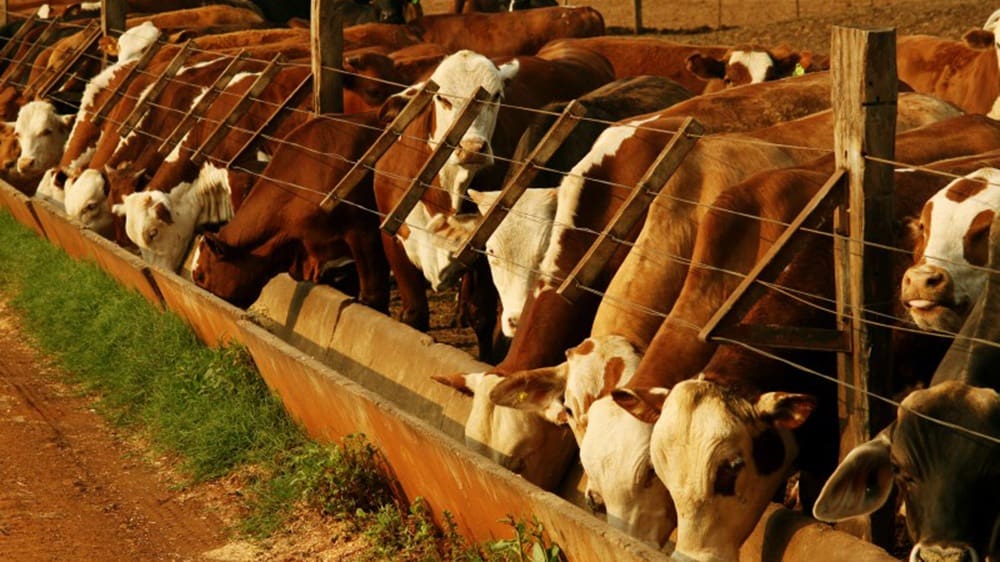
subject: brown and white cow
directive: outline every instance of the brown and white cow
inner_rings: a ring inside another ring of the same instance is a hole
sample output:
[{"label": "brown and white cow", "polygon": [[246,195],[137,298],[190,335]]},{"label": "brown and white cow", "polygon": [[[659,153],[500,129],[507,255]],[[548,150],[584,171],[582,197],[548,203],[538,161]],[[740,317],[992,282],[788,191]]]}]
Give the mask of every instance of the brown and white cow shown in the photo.
[{"label": "brown and white cow", "polygon": [[954,333],[960,329],[986,282],[988,272],[984,268],[987,262],[989,231],[1000,202],[1000,168],[983,168],[950,183],[928,200],[914,226],[917,242],[914,254],[914,263],[906,272],[902,280],[901,298],[914,322],[922,329]]},{"label": "brown and white cow", "polygon": [[[451,282],[459,270],[451,253],[451,237],[457,234],[450,218],[460,210],[465,193],[475,176],[480,185],[498,187],[506,170],[506,161],[495,164],[495,153],[506,159],[534,114],[526,108],[539,107],[552,101],[572,98],[610,81],[613,75],[606,59],[588,51],[567,49],[548,53],[551,58],[519,57],[499,67],[489,59],[471,51],[460,51],[445,58],[429,78],[441,86],[431,107],[414,121],[403,136],[379,161],[376,167],[375,189],[380,212],[388,212],[394,207],[412,178],[416,176],[430,152],[456,117],[463,99],[471,96],[481,85],[491,97],[435,179],[436,187],[429,189],[411,212],[394,240],[386,237],[386,251],[400,287],[404,322],[426,330],[428,319],[424,278],[435,291]],[[383,107],[383,116],[388,117],[418,91],[419,84],[392,98]]]},{"label": "brown and white cow", "polygon": [[[923,35],[899,37],[897,41],[897,63],[899,79],[910,85],[915,91],[931,94],[950,102],[970,113],[989,113],[1000,94],[1000,60],[998,56],[999,44],[989,49],[976,48],[964,42]],[[988,31],[983,31],[987,36],[992,34]]]},{"label": "brown and white cow", "polygon": [[238,306],[245,307],[252,303],[270,278],[285,270],[298,280],[319,281],[324,264],[344,256],[352,256],[358,270],[361,302],[383,312],[388,310],[389,276],[378,228],[378,216],[371,211],[375,204],[370,175],[352,194],[350,200],[326,214],[317,204],[374,140],[379,131],[374,115],[369,113],[350,116],[323,116],[312,119],[291,132],[277,151],[235,216],[214,235],[206,234],[194,260],[192,279],[200,286]]},{"label": "brown and white cow", "polygon": [[489,57],[533,54],[540,50],[543,45],[555,39],[570,37],[586,37],[603,35],[605,31],[603,16],[591,7],[552,7],[540,9],[498,13],[452,14],[427,15],[410,25],[425,41],[439,44],[452,52],[464,49],[472,50]]},{"label": "brown and white cow", "polygon": [[724,88],[779,79],[808,72],[815,72],[829,69],[828,60],[824,57],[817,57],[809,52],[793,52],[790,47],[783,45],[773,49],[750,45],[732,48],[719,58],[709,53],[698,52],[687,57],[686,62],[689,70],[707,82],[704,92],[716,91]]}]

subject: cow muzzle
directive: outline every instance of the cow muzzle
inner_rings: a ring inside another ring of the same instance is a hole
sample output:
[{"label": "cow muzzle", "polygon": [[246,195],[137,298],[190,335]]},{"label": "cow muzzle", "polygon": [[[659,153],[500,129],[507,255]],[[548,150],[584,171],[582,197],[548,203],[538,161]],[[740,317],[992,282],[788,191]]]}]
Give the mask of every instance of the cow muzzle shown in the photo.
[{"label": "cow muzzle", "polygon": [[492,152],[489,143],[483,139],[465,139],[460,142],[458,147],[455,152],[456,159],[462,165],[487,165],[491,163],[492,157]]},{"label": "cow muzzle", "polygon": [[928,264],[922,264],[908,268],[903,277],[901,295],[902,302],[909,308],[922,311],[928,310],[940,305],[949,305],[954,299],[954,284],[951,276],[946,270],[940,267]]},{"label": "cow muzzle", "polygon": [[910,562],[980,562],[980,558],[973,548],[968,545],[960,543],[938,543],[934,544],[920,543],[915,546],[912,551],[910,557]]},{"label": "cow muzzle", "polygon": [[16,166],[18,172],[23,173],[34,170],[36,159],[29,157],[22,157],[18,158]]}]

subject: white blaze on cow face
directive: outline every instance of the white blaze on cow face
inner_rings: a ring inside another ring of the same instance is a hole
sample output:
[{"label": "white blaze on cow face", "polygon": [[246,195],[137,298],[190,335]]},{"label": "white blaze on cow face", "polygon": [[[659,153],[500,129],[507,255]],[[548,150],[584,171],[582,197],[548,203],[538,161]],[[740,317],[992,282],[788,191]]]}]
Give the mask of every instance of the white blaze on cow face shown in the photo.
[{"label": "white blaze on cow face", "polygon": [[61,158],[74,115],[61,116],[57,114],[53,105],[46,101],[33,101],[23,106],[19,111],[14,130],[17,137],[21,153],[17,163],[17,172],[29,176],[40,174],[45,170],[57,164]]},{"label": "white blaze on cow face", "polygon": [[[517,76],[519,65],[517,59],[498,68],[489,58],[468,50],[461,50],[443,59],[429,78],[440,86],[439,93],[434,96],[432,127],[428,141],[432,148],[438,145],[456,119],[466,100],[474,96],[480,86],[488,92],[488,100],[472,124],[459,140],[458,145],[438,174],[441,186],[452,194],[453,209],[459,209],[461,199],[475,172],[494,163],[491,139],[495,130],[499,106],[506,84]],[[419,89],[415,86],[394,97],[413,97]]]},{"label": "white blaze on cow face", "polygon": [[663,401],[651,436],[650,449],[655,472],[665,484],[674,502],[677,514],[677,552],[697,560],[737,561],[739,547],[750,533],[777,489],[784,481],[797,450],[789,430],[804,422],[815,404],[809,396],[781,393],[765,393],[754,403],[733,396],[716,384],[702,380],[688,380],[659,395]]},{"label": "white blaze on cow face", "polygon": [[457,278],[462,269],[454,254],[460,244],[468,235],[479,220],[479,216],[457,216],[430,213],[424,203],[418,203],[408,215],[406,220],[407,234],[397,234],[397,238],[402,245],[408,258],[424,275],[433,290],[437,292],[452,284]]},{"label": "white blaze on cow face", "polygon": [[[550,239],[558,192],[556,188],[533,188],[525,191],[486,243],[486,251],[494,284],[497,288],[502,307],[501,318],[501,328],[505,336],[513,337],[525,303],[536,282],[539,269]],[[477,204],[484,215],[496,200],[500,192],[481,192],[470,190],[469,195]]]},{"label": "white blaze on cow face", "polygon": [[926,202],[916,229],[917,241],[914,264],[905,272],[902,282],[901,297],[915,323],[923,329],[956,332],[960,329],[968,313],[985,286],[987,272],[982,268],[987,265],[988,255],[989,233],[996,211],[1000,206],[1000,170],[993,168],[982,168],[962,178],[951,182]]},{"label": "white blaze on cow face", "polygon": [[590,150],[564,177],[558,189],[558,198],[554,222],[547,250],[541,264],[541,279],[547,285],[551,285],[555,279],[562,277],[557,265],[561,247],[561,238],[565,232],[574,228],[575,224],[576,212],[580,204],[587,175],[600,166],[606,159],[614,157],[624,142],[635,135],[638,126],[657,120],[659,116],[655,115],[644,119],[635,120],[622,125],[607,128],[600,135]]},{"label": "white blaze on cow face", "polygon": [[67,180],[65,187],[64,205],[68,216],[78,221],[85,227],[107,235],[112,225],[112,216],[107,204],[107,195],[105,191],[107,183],[105,178],[100,171],[93,169],[87,169],[82,172],[78,178]]},{"label": "white blaze on cow face", "polygon": [[149,191],[133,193],[125,197],[122,204],[112,206],[112,211],[126,220],[125,228],[127,236],[138,246],[145,261],[177,272],[185,259],[197,226],[228,221],[233,215],[227,171],[207,164],[193,183],[181,183],[168,193],[160,191]]},{"label": "white blaze on cow face", "polygon": [[774,66],[774,62],[770,54],[764,51],[752,51],[734,50],[727,63],[731,66],[739,64],[746,68],[750,78],[750,83],[759,83],[764,82],[767,78],[768,71]]}]

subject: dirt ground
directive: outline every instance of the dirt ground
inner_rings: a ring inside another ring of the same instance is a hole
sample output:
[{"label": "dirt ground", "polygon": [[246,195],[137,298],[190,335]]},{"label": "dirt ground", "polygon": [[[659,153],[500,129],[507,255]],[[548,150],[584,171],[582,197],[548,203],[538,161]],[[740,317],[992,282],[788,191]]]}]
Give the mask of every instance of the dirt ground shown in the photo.
[{"label": "dirt ground", "polygon": [[65,383],[67,375],[48,366],[21,331],[19,320],[3,302],[0,294],[0,560],[21,562],[82,560],[91,561],[212,560],[229,562],[283,560],[346,560],[366,546],[364,539],[350,539],[337,523],[303,511],[286,528],[268,541],[255,543],[239,540],[231,530],[243,510],[239,476],[208,484],[185,487],[170,458],[150,456],[149,447],[138,438],[120,433],[106,424],[92,408],[92,402]]}]

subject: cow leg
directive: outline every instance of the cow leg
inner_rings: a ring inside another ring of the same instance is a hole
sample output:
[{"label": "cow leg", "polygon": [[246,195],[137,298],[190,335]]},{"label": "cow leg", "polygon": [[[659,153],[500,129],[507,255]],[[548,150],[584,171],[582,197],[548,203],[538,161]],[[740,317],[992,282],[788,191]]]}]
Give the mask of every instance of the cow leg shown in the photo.
[{"label": "cow leg", "polygon": [[[497,325],[499,301],[497,292],[493,283],[488,264],[485,259],[477,259],[473,266],[465,275],[471,279],[469,286],[469,294],[464,296],[469,299],[468,308],[470,324],[476,334],[480,361],[495,363],[503,357],[496,357],[496,350],[494,346],[494,332]],[[463,289],[467,286],[463,282]]]},{"label": "cow leg", "polygon": [[346,241],[350,249],[356,267],[360,285],[358,299],[361,303],[381,312],[388,313],[390,296],[390,278],[389,265],[379,239],[371,233],[365,232],[349,232],[346,237]]},{"label": "cow leg", "polygon": [[392,236],[382,233],[383,248],[390,267],[395,277],[401,302],[400,321],[414,328],[425,332],[429,330],[429,307],[426,291],[426,282],[422,272],[410,261],[400,243]]}]

